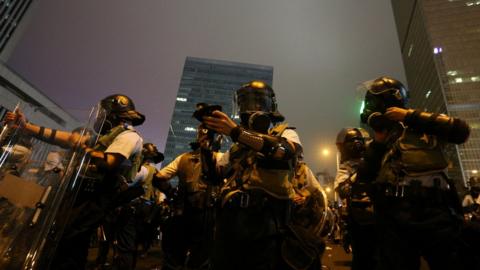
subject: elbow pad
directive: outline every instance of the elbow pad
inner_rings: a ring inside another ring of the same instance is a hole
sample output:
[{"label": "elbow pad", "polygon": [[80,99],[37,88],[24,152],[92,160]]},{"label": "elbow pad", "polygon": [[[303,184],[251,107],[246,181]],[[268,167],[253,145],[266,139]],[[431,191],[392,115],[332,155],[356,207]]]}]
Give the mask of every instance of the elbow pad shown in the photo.
[{"label": "elbow pad", "polygon": [[280,160],[288,160],[294,157],[296,153],[295,148],[288,142],[286,138],[261,134],[238,127],[232,130],[231,136],[234,142],[238,142],[237,141],[265,155],[265,157]]},{"label": "elbow pad", "polygon": [[294,157],[295,153],[295,150],[290,143],[288,143],[287,139],[282,137],[270,136],[262,136],[264,141],[263,146],[260,152],[264,154],[267,158],[271,158],[279,160],[288,160]]},{"label": "elbow pad", "polygon": [[424,132],[428,134],[433,135],[446,139],[448,142],[458,144],[464,143],[468,139],[470,132],[470,128],[466,122],[460,119],[434,113],[423,112],[416,110],[412,110],[414,111],[409,111],[404,121],[406,125],[418,131]]}]

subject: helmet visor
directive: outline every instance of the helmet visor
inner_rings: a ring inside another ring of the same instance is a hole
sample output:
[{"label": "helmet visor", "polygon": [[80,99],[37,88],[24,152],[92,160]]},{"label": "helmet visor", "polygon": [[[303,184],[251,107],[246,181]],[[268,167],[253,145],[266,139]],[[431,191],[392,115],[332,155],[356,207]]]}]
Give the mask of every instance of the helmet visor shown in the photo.
[{"label": "helmet visor", "polygon": [[263,89],[246,89],[237,92],[237,98],[236,103],[237,101],[238,110],[240,113],[261,111],[266,112],[273,112],[273,101],[271,96]]}]

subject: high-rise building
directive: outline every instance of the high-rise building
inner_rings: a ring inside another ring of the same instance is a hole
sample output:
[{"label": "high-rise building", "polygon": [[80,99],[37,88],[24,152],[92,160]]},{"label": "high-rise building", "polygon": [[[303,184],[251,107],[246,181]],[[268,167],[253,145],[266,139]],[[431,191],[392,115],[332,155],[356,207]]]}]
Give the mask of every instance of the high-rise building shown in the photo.
[{"label": "high-rise building", "polygon": [[[35,8],[39,1],[29,0],[0,0],[0,121],[8,110],[13,110],[18,103],[29,104],[35,108],[35,113],[27,115],[30,121],[38,124],[60,129],[72,129],[80,125],[78,121],[62,108],[55,103],[49,98],[43,94],[30,83],[6,65],[10,54],[21,37]],[[84,113],[88,114],[88,110]]]},{"label": "high-rise building", "polygon": [[[210,104],[221,105],[223,109],[228,115],[232,114],[233,97],[234,91],[243,84],[253,80],[261,80],[271,85],[273,77],[273,67],[267,66],[226,61],[187,57],[185,63],[171,123],[164,153],[165,157],[163,164],[165,166],[176,157],[182,153],[191,151],[189,143],[195,141],[196,137],[196,129],[199,123],[192,115],[195,109],[196,104],[202,102]],[[227,149],[225,144],[222,149]]]},{"label": "high-rise building", "polygon": [[17,42],[20,38],[29,21],[30,15],[33,11],[33,7],[40,1],[28,0],[0,0],[0,59],[5,63],[8,59]]},{"label": "high-rise building", "polygon": [[410,106],[434,112],[443,113],[466,120],[472,128],[471,136],[468,142],[457,147],[451,146],[447,150],[451,165],[449,171],[450,176],[456,179],[463,179],[463,185],[470,176],[479,174],[480,168],[480,1],[450,0],[392,0],[392,5],[395,17],[410,94]]}]

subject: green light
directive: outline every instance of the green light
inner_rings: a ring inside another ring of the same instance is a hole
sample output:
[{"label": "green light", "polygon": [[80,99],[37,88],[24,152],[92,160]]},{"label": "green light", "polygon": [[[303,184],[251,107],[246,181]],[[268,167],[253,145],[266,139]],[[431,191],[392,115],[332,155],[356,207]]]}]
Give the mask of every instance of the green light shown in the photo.
[{"label": "green light", "polygon": [[362,101],[361,107],[360,110],[360,114],[364,112],[363,111],[365,106],[365,101]]}]

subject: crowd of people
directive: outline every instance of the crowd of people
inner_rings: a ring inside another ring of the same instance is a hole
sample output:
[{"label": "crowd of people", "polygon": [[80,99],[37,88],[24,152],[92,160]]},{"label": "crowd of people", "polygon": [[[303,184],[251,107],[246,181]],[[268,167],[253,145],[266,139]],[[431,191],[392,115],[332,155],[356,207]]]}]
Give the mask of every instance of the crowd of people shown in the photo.
[{"label": "crowd of people", "polygon": [[[250,81],[235,91],[239,121],[223,112],[221,106],[198,103],[192,116],[198,120],[196,140],[190,144],[192,150],[179,156],[159,170],[155,165],[163,161],[163,154],[151,143],[145,143],[134,127],[144,124],[145,116],[138,111],[129,97],[119,94],[109,96],[100,101],[100,112],[91,127],[64,132],[31,123],[20,109],[7,113],[4,120],[6,129],[20,132],[18,138],[30,138],[79,153],[80,162],[62,165],[55,151],[50,154],[50,162],[37,172],[43,175],[38,183],[64,194],[55,200],[48,197],[22,215],[33,215],[41,209],[51,211],[52,225],[46,233],[36,264],[37,269],[85,269],[92,238],[98,239],[97,269],[134,269],[139,255],[147,252],[160,229],[162,250],[161,269],[267,270],[296,269],[320,270],[331,223],[327,198],[317,179],[303,159],[304,150],[296,129],[285,122],[285,117],[279,112],[273,88],[261,81]],[[471,192],[462,203],[453,180],[448,177],[449,162],[444,152],[446,144],[461,144],[468,140],[470,128],[465,121],[446,115],[408,108],[408,90],[401,82],[385,76],[364,83],[365,103],[361,118],[366,128],[348,127],[339,131],[336,142],[341,157],[334,188],[343,206],[340,211],[346,225],[343,238],[344,248],[353,254],[352,269],[419,269],[422,256],[432,269],[480,269],[480,257],[475,247],[480,232],[478,178],[470,179]],[[1,177],[23,177],[23,166],[28,163],[29,141],[17,139],[1,153],[11,162],[1,163]],[[20,269],[25,260],[11,254],[28,246],[28,241],[19,237],[3,244],[10,255],[0,265],[2,269]],[[0,193],[0,222],[11,220],[16,206]],[[233,144],[227,152],[220,152],[224,137],[229,137]],[[12,230],[12,224],[0,224],[0,234],[7,236]],[[110,246],[115,252],[110,266],[108,258]],[[175,176],[179,184],[173,187],[170,182]],[[25,226],[22,230],[31,230],[36,226]],[[40,215],[38,223],[48,218]],[[64,180],[75,176],[77,181]],[[55,209],[48,204],[59,204]],[[73,156],[65,150],[64,156]]]}]

